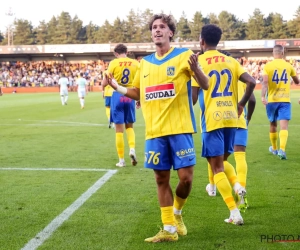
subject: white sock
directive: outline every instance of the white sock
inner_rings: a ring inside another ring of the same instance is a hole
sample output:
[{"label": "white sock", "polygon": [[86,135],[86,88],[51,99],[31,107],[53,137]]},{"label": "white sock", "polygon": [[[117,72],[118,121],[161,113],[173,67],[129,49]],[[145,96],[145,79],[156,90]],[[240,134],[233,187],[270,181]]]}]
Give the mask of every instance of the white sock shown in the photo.
[{"label": "white sock", "polygon": [[176,227],[171,225],[164,225],[164,230],[169,232],[173,234],[174,233],[177,231]]},{"label": "white sock", "polygon": [[64,105],[64,97],[62,95],[61,98],[62,105]]},{"label": "white sock", "polygon": [[182,211],[183,210],[178,210],[175,208],[173,208],[174,214],[179,215],[181,215]]},{"label": "white sock", "polygon": [[66,103],[68,99],[68,96],[65,96],[64,101]]}]

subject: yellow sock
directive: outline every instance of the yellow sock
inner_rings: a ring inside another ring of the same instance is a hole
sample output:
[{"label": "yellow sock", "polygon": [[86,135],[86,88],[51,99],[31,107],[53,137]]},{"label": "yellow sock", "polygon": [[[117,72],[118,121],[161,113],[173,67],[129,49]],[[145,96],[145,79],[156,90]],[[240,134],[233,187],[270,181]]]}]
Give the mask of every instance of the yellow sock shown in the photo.
[{"label": "yellow sock", "polygon": [[127,129],[126,130],[127,138],[129,146],[129,148],[135,148],[135,133],[133,129],[134,128],[129,128]]},{"label": "yellow sock", "polygon": [[123,133],[116,133],[116,147],[118,155],[120,159],[124,159],[124,144]]},{"label": "yellow sock", "polygon": [[285,151],[286,146],[288,137],[288,131],[286,130],[281,130],[279,133],[280,145],[280,149],[284,151]]},{"label": "yellow sock", "polygon": [[270,132],[269,135],[271,143],[273,150],[277,150],[277,142],[278,136],[277,132],[273,133]]},{"label": "yellow sock", "polygon": [[246,187],[247,170],[248,168],[246,160],[246,153],[244,152],[234,152],[234,156],[236,164],[236,169],[238,180],[241,185],[241,186]]},{"label": "yellow sock", "polygon": [[233,186],[238,180],[235,169],[234,168],[228,161],[225,161],[223,162],[224,166],[224,172],[226,175],[231,185]]},{"label": "yellow sock", "polygon": [[209,183],[212,185],[214,185],[214,176],[210,165],[208,162],[208,171]]},{"label": "yellow sock", "polygon": [[169,206],[167,207],[163,207],[159,208],[161,209],[161,217],[163,225],[170,225],[175,226],[175,218],[173,210],[173,206]]},{"label": "yellow sock", "polygon": [[110,120],[110,107],[106,107],[106,115],[108,119],[109,122]]},{"label": "yellow sock", "polygon": [[183,199],[179,197],[175,194],[174,201],[174,205],[173,205],[175,209],[180,210],[178,211],[182,210],[183,207],[187,200],[188,199]]},{"label": "yellow sock", "polygon": [[214,175],[214,181],[217,187],[217,188],[226,204],[230,211],[236,208],[236,204],[232,195],[232,189],[228,180],[225,173],[224,172],[220,172]]}]

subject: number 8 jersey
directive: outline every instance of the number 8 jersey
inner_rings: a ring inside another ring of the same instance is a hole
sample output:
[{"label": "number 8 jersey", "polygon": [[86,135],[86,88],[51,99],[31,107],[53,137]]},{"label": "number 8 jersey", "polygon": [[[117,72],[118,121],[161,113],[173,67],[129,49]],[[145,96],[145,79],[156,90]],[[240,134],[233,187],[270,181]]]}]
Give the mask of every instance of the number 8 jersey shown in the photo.
[{"label": "number 8 jersey", "polygon": [[237,115],[238,92],[238,80],[241,75],[246,72],[239,62],[232,57],[227,56],[215,50],[209,50],[198,57],[198,61],[201,66],[203,71],[209,78],[209,86],[208,90],[200,89],[199,93],[200,117],[200,127],[202,132],[208,132],[222,128],[232,128],[237,127],[238,113]]}]

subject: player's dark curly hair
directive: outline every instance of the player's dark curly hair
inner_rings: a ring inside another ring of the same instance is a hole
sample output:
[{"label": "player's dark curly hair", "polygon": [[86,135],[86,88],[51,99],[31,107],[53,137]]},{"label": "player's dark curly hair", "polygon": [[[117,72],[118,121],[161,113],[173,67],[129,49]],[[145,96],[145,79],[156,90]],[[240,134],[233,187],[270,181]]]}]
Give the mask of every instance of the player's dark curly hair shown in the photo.
[{"label": "player's dark curly hair", "polygon": [[202,27],[201,34],[201,38],[205,41],[207,45],[213,46],[217,46],[220,40],[222,35],[222,31],[221,28],[214,24],[207,24]]},{"label": "player's dark curly hair", "polygon": [[119,44],[114,48],[114,52],[118,53],[119,54],[126,54],[127,52],[127,47],[123,44]]},{"label": "player's dark curly hair", "polygon": [[[157,14],[153,15],[149,22],[149,30],[152,31],[152,26],[155,20],[159,19],[163,19],[161,20],[168,25],[169,29],[173,32],[173,36],[174,36],[176,29],[176,22],[173,16],[172,15],[168,15],[161,13],[162,14]],[[173,38],[170,38],[170,42],[172,39]]]}]

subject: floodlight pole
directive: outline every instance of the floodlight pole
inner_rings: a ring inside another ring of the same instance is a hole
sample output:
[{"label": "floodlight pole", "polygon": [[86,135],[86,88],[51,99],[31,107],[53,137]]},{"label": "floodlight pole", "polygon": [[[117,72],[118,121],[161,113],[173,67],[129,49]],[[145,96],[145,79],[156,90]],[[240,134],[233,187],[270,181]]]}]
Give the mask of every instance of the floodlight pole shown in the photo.
[{"label": "floodlight pole", "polygon": [[[11,40],[12,35],[13,37],[12,25],[13,24],[9,23],[7,29],[8,45],[8,46],[12,45]],[[9,17],[14,15],[14,13],[13,13],[11,8],[9,8],[8,12],[6,13],[7,17],[8,15]]]}]

